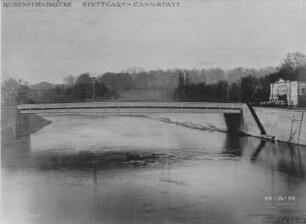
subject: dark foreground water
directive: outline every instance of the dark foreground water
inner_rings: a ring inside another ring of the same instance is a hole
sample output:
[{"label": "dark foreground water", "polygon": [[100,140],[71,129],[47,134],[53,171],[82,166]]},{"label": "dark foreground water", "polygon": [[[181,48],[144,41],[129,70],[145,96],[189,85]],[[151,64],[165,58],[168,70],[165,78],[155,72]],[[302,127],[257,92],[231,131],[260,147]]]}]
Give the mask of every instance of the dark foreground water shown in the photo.
[{"label": "dark foreground water", "polygon": [[293,221],[306,222],[306,148],[262,141],[256,138],[232,136],[220,132],[200,131],[144,118],[120,117],[61,116],[47,118],[54,122],[30,137],[21,139],[10,145],[2,148],[1,214],[3,223],[165,223],[282,223],[282,221]]}]

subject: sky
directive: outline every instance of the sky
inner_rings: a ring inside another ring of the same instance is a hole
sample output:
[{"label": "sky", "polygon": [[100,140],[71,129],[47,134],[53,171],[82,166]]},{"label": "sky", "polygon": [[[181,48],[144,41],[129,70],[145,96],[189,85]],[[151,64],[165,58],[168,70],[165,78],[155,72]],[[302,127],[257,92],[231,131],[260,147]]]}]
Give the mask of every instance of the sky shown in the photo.
[{"label": "sky", "polygon": [[84,0],[74,0],[72,8],[2,8],[2,68],[1,75],[21,78],[31,83],[46,81],[56,83],[62,83],[64,77],[70,75],[76,76],[85,72],[97,75],[107,72],[117,72],[134,67],[140,67],[146,70],[159,69],[186,68],[206,68],[219,67],[225,69],[237,67],[246,67],[259,68],[269,66],[278,66],[289,52],[297,52],[306,53],[306,0],[174,0],[180,3],[180,7],[170,8],[144,8],[130,7],[116,8],[112,7],[104,8],[85,8],[81,6]]}]

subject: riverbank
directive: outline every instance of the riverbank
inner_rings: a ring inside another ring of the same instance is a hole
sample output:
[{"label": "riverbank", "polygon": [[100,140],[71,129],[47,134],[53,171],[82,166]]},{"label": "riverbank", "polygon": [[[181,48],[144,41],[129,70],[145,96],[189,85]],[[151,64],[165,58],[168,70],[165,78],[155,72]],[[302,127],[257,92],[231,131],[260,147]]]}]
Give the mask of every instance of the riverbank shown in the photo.
[{"label": "riverbank", "polygon": [[285,142],[303,145],[306,145],[306,117],[305,110],[289,110],[285,109],[265,108],[255,107],[254,109],[258,117],[265,129],[267,135],[275,136],[275,140]]},{"label": "riverbank", "polygon": [[305,111],[301,110],[290,110],[266,108],[254,108],[256,114],[266,133],[262,134],[260,129],[254,118],[245,106],[243,109],[243,113],[239,120],[234,120],[231,118],[226,118],[226,115],[222,114],[168,114],[150,115],[149,117],[163,122],[172,123],[194,129],[227,132],[231,132],[229,122],[230,119],[232,123],[235,126],[234,131],[246,135],[278,141],[302,145],[306,145],[306,118]]}]

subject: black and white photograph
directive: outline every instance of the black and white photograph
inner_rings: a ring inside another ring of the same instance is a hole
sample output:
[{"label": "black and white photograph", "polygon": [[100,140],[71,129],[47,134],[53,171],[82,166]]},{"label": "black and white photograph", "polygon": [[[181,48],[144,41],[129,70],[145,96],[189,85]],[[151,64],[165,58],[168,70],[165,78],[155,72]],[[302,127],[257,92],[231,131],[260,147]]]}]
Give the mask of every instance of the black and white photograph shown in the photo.
[{"label": "black and white photograph", "polygon": [[261,224],[306,223],[306,0],[10,0],[1,0],[1,165],[0,224]]}]

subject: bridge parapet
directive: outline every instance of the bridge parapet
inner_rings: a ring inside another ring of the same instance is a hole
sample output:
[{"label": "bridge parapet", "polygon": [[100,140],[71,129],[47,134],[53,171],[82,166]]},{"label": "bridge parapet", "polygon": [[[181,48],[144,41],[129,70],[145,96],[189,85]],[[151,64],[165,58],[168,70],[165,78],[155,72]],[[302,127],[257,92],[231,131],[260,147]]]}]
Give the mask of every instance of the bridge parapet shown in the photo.
[{"label": "bridge parapet", "polygon": [[242,104],[234,103],[215,103],[193,102],[93,102],[89,103],[72,103],[50,104],[27,104],[19,105],[18,107],[21,113],[93,113],[91,112],[98,113],[241,113],[242,108]]}]

